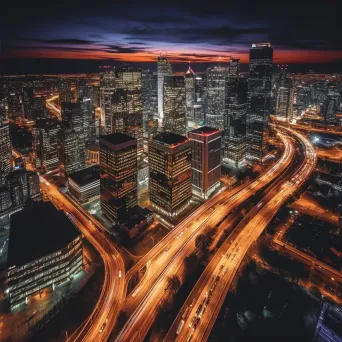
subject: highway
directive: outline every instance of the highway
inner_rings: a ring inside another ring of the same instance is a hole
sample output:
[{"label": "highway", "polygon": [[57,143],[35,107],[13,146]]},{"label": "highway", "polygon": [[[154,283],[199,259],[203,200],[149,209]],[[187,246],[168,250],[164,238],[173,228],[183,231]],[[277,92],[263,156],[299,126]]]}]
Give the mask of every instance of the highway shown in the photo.
[{"label": "highway", "polygon": [[59,95],[55,95],[49,98],[45,101],[47,107],[60,121],[62,120],[61,113],[61,109],[60,107],[55,105],[54,102],[55,101],[59,98]]},{"label": "highway", "polygon": [[[42,189],[52,201],[56,200],[62,204],[68,216],[80,230],[84,236],[94,247],[99,253],[103,260],[105,271],[104,281],[100,296],[96,305],[91,314],[77,331],[67,341],[107,341],[114,326],[120,310],[121,304],[125,296],[125,268],[123,259],[105,233],[105,228],[77,202],[66,196],[54,185],[40,175],[40,181]],[[21,154],[13,149],[14,156],[22,156]]]},{"label": "highway", "polygon": [[172,325],[164,341],[206,341],[209,337],[212,328],[214,324],[234,278],[248,250],[260,235],[286,200],[304,183],[311,174],[316,164],[317,157],[313,147],[305,136],[296,132],[291,129],[285,128],[287,132],[295,136],[301,142],[304,147],[304,159],[300,167],[291,175],[287,177],[280,186],[274,189],[266,195],[252,211],[251,215],[242,221],[239,232],[235,238],[231,242],[231,237],[227,239],[212,259],[196,284],[183,306]]},{"label": "highway", "polygon": [[[176,238],[172,231],[161,241],[163,249],[155,258],[149,260],[149,269],[152,268],[136,288],[127,299],[123,309],[131,314],[128,320],[115,341],[131,341],[142,340],[150,328],[156,316],[157,308],[161,299],[164,296],[167,283],[169,277],[176,274],[182,268],[185,257],[195,250],[195,240],[197,235],[202,232],[208,227],[213,227],[219,223],[231,212],[250,197],[284,172],[294,156],[294,149],[293,145],[285,135],[279,134],[284,146],[284,153],[278,162],[266,172],[251,183],[239,189],[234,195],[227,193],[220,204],[216,204],[211,210],[208,217],[202,222],[202,217],[197,216],[191,217],[191,224],[182,226],[184,229],[180,232],[176,226],[175,230]],[[140,266],[144,266],[143,261]],[[138,301],[134,300],[138,297]]]}]

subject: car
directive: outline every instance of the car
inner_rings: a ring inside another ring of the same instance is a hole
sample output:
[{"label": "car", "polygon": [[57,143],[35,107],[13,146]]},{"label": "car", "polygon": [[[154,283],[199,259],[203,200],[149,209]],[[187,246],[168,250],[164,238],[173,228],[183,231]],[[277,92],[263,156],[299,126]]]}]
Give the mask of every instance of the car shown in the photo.
[{"label": "car", "polygon": [[119,274],[119,278],[123,277],[122,276],[122,271],[120,269]]},{"label": "car", "polygon": [[101,334],[105,328],[106,326],[107,321],[103,323],[99,331],[99,334]]}]

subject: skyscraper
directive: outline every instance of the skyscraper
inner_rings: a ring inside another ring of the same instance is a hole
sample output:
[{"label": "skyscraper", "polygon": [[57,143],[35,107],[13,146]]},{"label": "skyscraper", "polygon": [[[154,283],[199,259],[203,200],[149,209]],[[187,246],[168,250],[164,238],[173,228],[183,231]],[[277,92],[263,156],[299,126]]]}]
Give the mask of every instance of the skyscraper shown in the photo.
[{"label": "skyscraper", "polygon": [[339,106],[340,100],[340,94],[336,92],[329,92],[327,98],[321,108],[321,110],[324,116],[325,121],[328,123],[332,123],[336,122],[336,113]]},{"label": "skyscraper", "polygon": [[225,83],[229,72],[229,68],[224,67],[220,66],[216,66],[207,69],[207,102],[206,121],[206,125],[220,129],[222,131],[224,128],[224,119],[225,97]]},{"label": "skyscraper", "polygon": [[114,79],[113,83],[114,87],[111,93],[110,107],[111,123],[111,133],[124,133],[137,139],[138,152],[140,153],[142,148],[143,128],[143,111],[142,102],[141,79],[141,70],[128,67],[129,68],[115,69],[114,72]]},{"label": "skyscraper", "polygon": [[238,58],[231,58],[229,62],[229,74],[232,76],[238,76],[240,73],[240,59]]},{"label": "skyscraper", "polygon": [[226,103],[224,121],[223,144],[223,161],[235,167],[240,167],[244,165],[246,160],[246,122],[248,103],[247,97],[248,89],[248,80],[240,76],[231,76],[228,80],[226,86]]},{"label": "skyscraper", "polygon": [[11,159],[12,151],[12,147],[10,138],[10,134],[9,125],[3,123],[0,119],[0,185],[4,183],[6,177],[10,172],[12,168],[12,163]]},{"label": "skyscraper", "polygon": [[189,203],[192,195],[192,190],[191,151],[191,145],[190,140],[183,136],[169,132],[159,133],[149,141],[149,161],[150,175],[149,180],[150,198],[153,208],[170,220],[176,218],[186,207]]},{"label": "skyscraper", "polygon": [[192,187],[193,193],[206,200],[220,185],[221,169],[221,131],[217,129],[206,126],[188,132],[188,137],[191,141],[192,159]]},{"label": "skyscraper", "polygon": [[189,67],[187,71],[184,76],[185,82],[186,105],[186,123],[187,127],[194,127],[195,123],[195,114],[196,92],[196,78],[195,74],[191,68],[189,62]]},{"label": "skyscraper", "polygon": [[147,70],[143,70],[141,80],[142,97],[143,117],[143,133],[146,138],[150,138],[155,135],[158,127],[158,80],[157,73]]},{"label": "skyscraper", "polygon": [[292,86],[292,83],[290,79],[287,79],[277,90],[276,112],[275,113],[277,119],[280,120],[287,121],[291,121],[293,118],[293,108],[294,94],[294,90]]},{"label": "skyscraper", "polygon": [[205,120],[206,102],[207,89],[206,84],[206,74],[196,74],[195,79],[195,94],[194,115],[194,126],[196,127],[204,125]]},{"label": "skyscraper", "polygon": [[80,170],[85,168],[85,141],[83,136],[78,132],[77,132],[67,125],[63,125],[62,129],[58,133],[58,154],[60,177],[60,183],[66,186],[69,174]]},{"label": "skyscraper", "polygon": [[185,84],[183,76],[164,76],[164,88],[163,92],[164,102],[164,112],[163,127],[165,131],[170,132],[181,135],[186,135],[186,103]]},{"label": "skyscraper", "polygon": [[302,86],[298,86],[296,90],[296,106],[297,116],[301,115],[304,110],[308,108],[311,103],[311,92],[310,87]]},{"label": "skyscraper", "polygon": [[113,70],[104,72],[100,76],[100,96],[101,118],[101,130],[107,134],[111,132],[112,113],[111,112],[111,99],[113,94],[115,90],[115,74]]},{"label": "skyscraper", "polygon": [[248,101],[247,126],[247,139],[248,143],[247,154],[247,159],[253,161],[261,161],[264,155],[267,136],[268,121],[271,107],[271,90],[273,51],[270,43],[263,43],[261,44],[252,44],[252,48],[250,50],[250,67],[249,78]]},{"label": "skyscraper", "polygon": [[83,121],[83,127],[85,140],[86,144],[91,144],[95,142],[96,140],[95,114],[93,104],[91,99],[84,96],[78,99],[78,103],[80,107],[82,115]]},{"label": "skyscraper", "polygon": [[101,136],[99,140],[100,148],[100,185],[101,207],[103,213],[114,222],[122,218],[128,209],[135,207],[137,204],[137,140],[130,136],[120,133],[116,133],[108,135]]},{"label": "skyscraper", "polygon": [[34,165],[42,172],[46,172],[54,170],[58,168],[58,152],[57,135],[60,129],[60,125],[57,119],[36,119],[36,125],[32,129],[32,145]]},{"label": "skyscraper", "polygon": [[172,67],[170,63],[168,61],[168,57],[160,55],[157,60],[157,66],[158,86],[158,118],[162,121],[164,116],[163,111],[163,103],[164,105],[163,98],[163,92],[164,76],[168,76],[172,75]]}]

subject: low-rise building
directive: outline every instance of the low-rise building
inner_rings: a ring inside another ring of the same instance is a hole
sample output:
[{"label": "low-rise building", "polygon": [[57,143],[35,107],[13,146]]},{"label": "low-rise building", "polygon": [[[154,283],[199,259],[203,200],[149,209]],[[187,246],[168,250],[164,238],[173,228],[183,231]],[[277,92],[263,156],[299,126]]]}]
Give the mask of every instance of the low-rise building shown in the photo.
[{"label": "low-rise building", "polygon": [[84,203],[96,199],[100,197],[100,169],[98,165],[94,165],[87,168],[73,173],[69,175],[68,183],[70,193],[81,203]]},{"label": "low-rise building", "polygon": [[79,272],[83,269],[83,260],[82,235],[63,212],[56,209],[51,202],[35,202],[29,200],[22,211],[16,213],[11,216],[8,254],[7,265],[7,294],[11,308],[20,303],[28,302],[29,296],[39,292],[49,287],[55,288],[55,286],[70,280]]}]

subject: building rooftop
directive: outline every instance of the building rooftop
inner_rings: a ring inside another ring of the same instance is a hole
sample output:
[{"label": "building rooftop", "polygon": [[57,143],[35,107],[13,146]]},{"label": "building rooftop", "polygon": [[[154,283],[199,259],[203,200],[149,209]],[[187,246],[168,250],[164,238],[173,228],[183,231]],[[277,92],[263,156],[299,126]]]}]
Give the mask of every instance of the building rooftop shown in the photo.
[{"label": "building rooftop", "polygon": [[189,132],[190,133],[205,135],[208,135],[219,132],[221,130],[212,127],[206,126],[202,126],[202,127],[195,129]]},{"label": "building rooftop", "polygon": [[12,266],[19,266],[55,252],[65,247],[77,237],[81,234],[68,218],[63,211],[57,210],[51,202],[42,202],[44,201],[34,202],[29,200],[22,211],[16,213],[11,216],[7,266],[9,268]]},{"label": "building rooftop", "polygon": [[69,175],[69,181],[70,179],[80,186],[83,186],[93,182],[100,179],[100,168],[98,165],[94,165],[79,171],[73,173]]},{"label": "building rooftop", "polygon": [[101,144],[101,140],[103,140],[112,144],[116,145],[117,144],[121,144],[130,141],[136,140],[136,139],[132,137],[122,133],[113,133],[115,134],[111,134],[102,136],[99,138]]},{"label": "building rooftop", "polygon": [[188,139],[184,136],[180,135],[170,132],[162,132],[160,133],[159,133],[153,137],[153,140],[164,144],[167,145],[173,145],[182,143],[187,141]]}]

